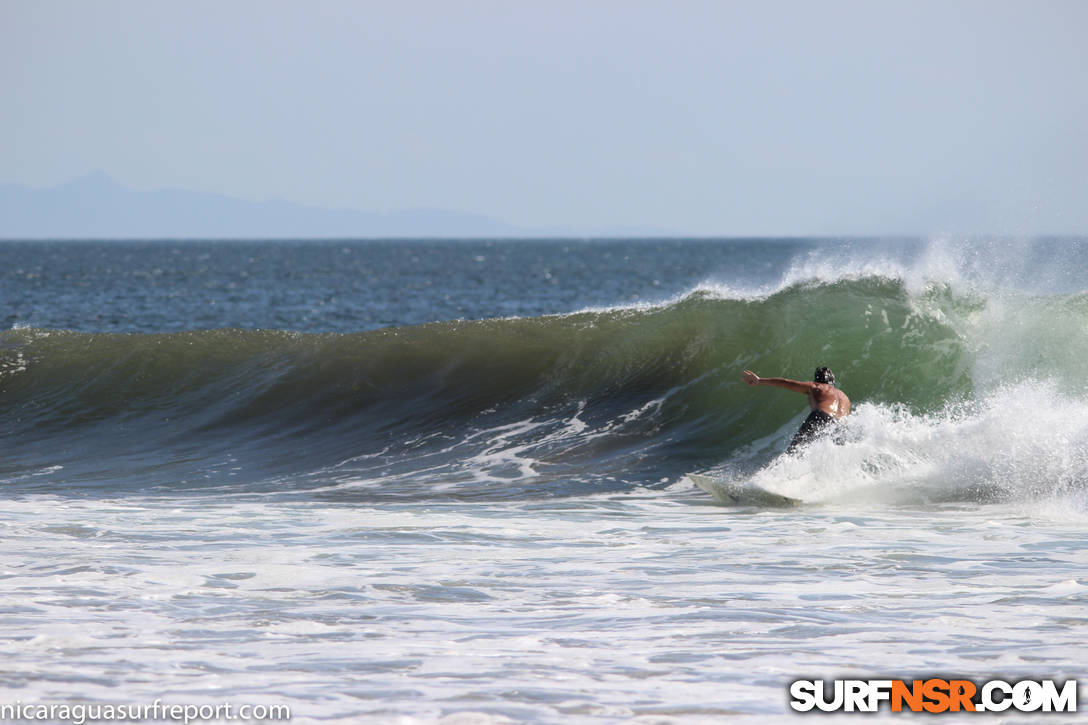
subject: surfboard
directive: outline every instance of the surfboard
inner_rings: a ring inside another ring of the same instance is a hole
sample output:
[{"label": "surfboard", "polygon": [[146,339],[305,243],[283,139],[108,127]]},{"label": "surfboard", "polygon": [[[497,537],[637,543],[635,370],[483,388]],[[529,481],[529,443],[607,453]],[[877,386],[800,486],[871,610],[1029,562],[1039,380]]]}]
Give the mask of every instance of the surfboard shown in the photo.
[{"label": "surfboard", "polygon": [[786,508],[795,507],[803,504],[801,500],[775,493],[754,485],[745,485],[717,480],[703,475],[690,473],[686,476],[700,488],[722,503],[737,506],[744,506]]}]

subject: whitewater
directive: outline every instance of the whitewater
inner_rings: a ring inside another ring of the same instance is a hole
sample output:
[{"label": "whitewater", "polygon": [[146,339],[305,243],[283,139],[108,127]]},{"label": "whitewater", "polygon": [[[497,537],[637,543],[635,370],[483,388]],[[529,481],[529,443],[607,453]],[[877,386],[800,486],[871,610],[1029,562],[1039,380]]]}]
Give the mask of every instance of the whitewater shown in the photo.
[{"label": "whitewater", "polygon": [[[779,722],[792,719],[787,688],[796,679],[1085,679],[1079,651],[1088,623],[1088,388],[1082,366],[1088,355],[1088,246],[1082,240],[665,240],[0,243],[0,297],[8,318],[0,337],[0,478],[7,515],[0,521],[3,643],[13,658],[0,675],[0,703],[245,703],[289,706],[294,722],[605,723]],[[780,455],[807,412],[801,395],[742,384],[741,370],[807,380],[818,365],[830,365],[855,408],[835,432],[791,456]],[[684,477],[689,471],[768,489],[805,502],[792,510],[721,506]],[[1033,715],[1005,713],[990,722],[1022,722]]]}]

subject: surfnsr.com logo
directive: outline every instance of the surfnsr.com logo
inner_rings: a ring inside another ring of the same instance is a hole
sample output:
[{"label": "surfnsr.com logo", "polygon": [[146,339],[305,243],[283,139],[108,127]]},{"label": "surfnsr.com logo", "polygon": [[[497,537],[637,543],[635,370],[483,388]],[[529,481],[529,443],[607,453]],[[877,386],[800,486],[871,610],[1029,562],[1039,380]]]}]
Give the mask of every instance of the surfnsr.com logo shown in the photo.
[{"label": "surfnsr.com logo", "polygon": [[793,710],[803,712],[817,710],[825,712],[877,712],[886,702],[894,713],[903,711],[936,713],[953,712],[1002,712],[1011,709],[1021,712],[1077,712],[1077,680],[1067,680],[1059,686],[1054,680],[1024,680],[1011,683],[1001,680],[990,680],[980,686],[969,680],[932,678],[911,681],[884,679],[854,680],[835,680],[829,684],[822,680],[797,680],[790,684],[790,705]]}]

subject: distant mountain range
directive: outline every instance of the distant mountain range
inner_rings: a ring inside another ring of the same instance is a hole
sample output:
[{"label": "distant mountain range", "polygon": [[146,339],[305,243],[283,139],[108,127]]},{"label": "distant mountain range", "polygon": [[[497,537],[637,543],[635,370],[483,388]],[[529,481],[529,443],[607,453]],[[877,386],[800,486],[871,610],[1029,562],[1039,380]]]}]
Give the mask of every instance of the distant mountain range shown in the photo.
[{"label": "distant mountain range", "polygon": [[[524,229],[481,215],[426,209],[381,213],[328,209],[281,201],[252,202],[218,194],[170,189],[143,191],[123,187],[105,173],[96,172],[56,187],[38,190],[15,184],[0,184],[0,239],[251,238],[525,237],[580,235],[574,230],[552,229]],[[640,235],[639,230],[597,231],[601,236]]]}]

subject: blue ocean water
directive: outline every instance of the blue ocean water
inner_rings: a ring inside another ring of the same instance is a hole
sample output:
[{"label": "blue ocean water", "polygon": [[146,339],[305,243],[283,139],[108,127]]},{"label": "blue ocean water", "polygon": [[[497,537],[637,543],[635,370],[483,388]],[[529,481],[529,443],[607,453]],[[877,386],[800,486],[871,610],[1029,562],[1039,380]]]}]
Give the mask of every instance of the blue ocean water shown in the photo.
[{"label": "blue ocean water", "polygon": [[[1088,351],[1088,246],[1079,240],[564,240],[542,241],[0,242],[0,475],[8,516],[1,522],[4,644],[15,656],[0,678],[6,701],[287,704],[299,722],[776,722],[788,717],[788,682],[805,676],[1077,678],[1085,624],[1088,502],[1088,389],[1081,368]],[[830,365],[856,406],[835,440],[818,440],[796,456],[780,455],[806,411],[798,395],[742,385],[740,370],[806,379],[817,365]],[[690,484],[687,471],[765,487],[806,502],[789,511],[722,506]]]}]

